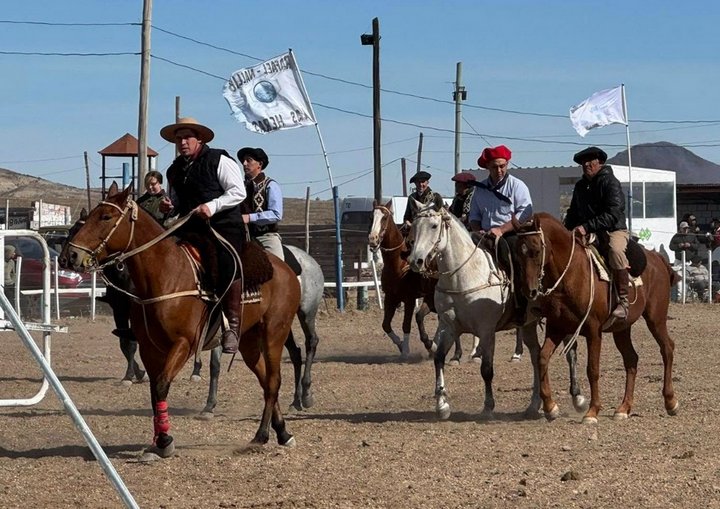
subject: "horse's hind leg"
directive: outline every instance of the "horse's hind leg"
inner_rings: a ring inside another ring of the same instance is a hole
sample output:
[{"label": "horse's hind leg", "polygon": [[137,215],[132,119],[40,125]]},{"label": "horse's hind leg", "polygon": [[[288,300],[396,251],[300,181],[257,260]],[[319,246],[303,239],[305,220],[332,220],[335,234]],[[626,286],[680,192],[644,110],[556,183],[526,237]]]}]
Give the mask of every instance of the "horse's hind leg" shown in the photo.
[{"label": "horse's hind leg", "polygon": [[312,312],[304,313],[302,310],[298,313],[300,324],[306,338],[305,343],[306,354],[304,371],[302,379],[302,407],[307,408],[314,406],[314,399],[312,391],[312,368],[318,345],[319,339],[316,331],[315,322],[317,307]]},{"label": "horse's hind leg", "polygon": [[455,347],[454,353],[452,357],[448,362],[449,365],[459,365],[463,352],[461,342],[461,335],[458,335],[455,339],[454,343]]},{"label": "horse's hind leg", "polygon": [[302,410],[301,396],[302,390],[301,380],[302,378],[302,357],[300,348],[296,345],[292,331],[291,331],[287,338],[284,346],[288,353],[293,365],[294,379],[294,397],[289,409]]},{"label": "horse's hind leg", "polygon": [[588,332],[586,336],[588,356],[587,367],[587,375],[590,387],[590,403],[588,409],[583,418],[582,422],[585,424],[596,424],[598,415],[601,408],[601,404],[599,387],[600,365],[600,359],[602,342],[602,338],[599,326],[588,324]]},{"label": "horse's hind leg", "polygon": [[484,418],[488,418],[492,416],[495,405],[492,383],[494,376],[494,366],[495,334],[493,329],[489,331],[483,331],[477,336],[481,337],[479,347],[482,355],[480,371],[485,385],[485,393],[484,404],[481,416]]},{"label": "horse's hind leg", "polygon": [[674,343],[668,334],[666,321],[667,309],[663,313],[651,313],[646,311],[644,315],[648,328],[658,344],[660,348],[664,369],[663,395],[665,408],[669,415],[676,415],[679,409],[679,403],[675,396],[674,391],[672,378],[674,354]]},{"label": "horse's hind leg", "polygon": [[[294,438],[286,430],[285,422],[278,404],[278,396],[281,379],[280,366],[283,342],[278,343],[276,338],[261,340],[268,328],[274,328],[272,323],[257,324],[252,330],[245,333],[239,346],[243,359],[247,365],[256,376],[263,389],[265,402],[260,424],[258,430],[250,443],[256,445],[263,445],[268,442],[271,421],[280,445],[294,445]],[[290,329],[289,325],[285,327],[280,327],[277,334],[287,339]]]},{"label": "horse's hind leg", "polygon": [[218,385],[221,368],[221,360],[222,346],[220,345],[212,349],[210,355],[210,380],[206,405],[198,417],[203,420],[208,420],[214,418],[214,412],[217,402],[217,397]]},{"label": "horse's hind leg", "polygon": [[632,344],[631,333],[631,328],[629,327],[621,331],[614,332],[613,337],[616,347],[621,354],[626,374],[625,389],[624,396],[621,403],[616,409],[614,415],[614,419],[618,420],[623,419],[627,419],[632,409],[634,398],[634,389],[637,371],[638,356]]},{"label": "horse's hind leg", "polygon": [[403,303],[403,323],[402,321],[403,339],[400,348],[401,352],[401,356],[404,360],[410,355],[410,346],[409,341],[411,330],[412,317],[413,317],[415,305],[415,298],[405,299]]}]

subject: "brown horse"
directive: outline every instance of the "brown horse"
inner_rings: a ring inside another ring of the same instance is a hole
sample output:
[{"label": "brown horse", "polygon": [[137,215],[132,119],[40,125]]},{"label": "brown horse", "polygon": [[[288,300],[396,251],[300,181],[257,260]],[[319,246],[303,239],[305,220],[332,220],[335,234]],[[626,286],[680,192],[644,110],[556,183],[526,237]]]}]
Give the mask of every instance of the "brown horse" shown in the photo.
[{"label": "brown horse", "polygon": [[[384,315],[382,327],[385,332],[406,358],[409,353],[409,337],[411,329],[411,321],[416,299],[422,298],[423,301],[415,316],[421,340],[428,351],[432,351],[433,344],[424,327],[424,319],[431,312],[435,312],[434,296],[437,279],[429,278],[411,270],[406,258],[408,249],[404,237],[393,220],[392,202],[388,202],[385,206],[375,203],[373,211],[373,220],[368,239],[369,247],[375,251],[379,249],[383,254],[383,267],[381,275],[381,282],[384,295]],[[392,328],[392,322],[399,303],[402,303],[404,312],[402,327],[404,336],[402,341]],[[450,364],[458,363],[462,355],[462,348],[458,337],[455,346],[455,352]],[[479,340],[475,339],[475,347],[471,355],[475,354]]]},{"label": "brown horse", "polygon": [[[202,300],[191,260],[173,237],[162,237],[165,230],[129,197],[129,188],[121,193],[114,182],[108,192],[107,198],[91,211],[84,226],[80,228],[70,242],[67,261],[75,268],[96,268],[115,259],[125,260],[135,288],[136,301],[132,309],[131,325],[139,343],[141,357],[150,379],[151,398],[154,415],[154,452],[163,457],[170,456],[174,450],[173,438],[169,433],[170,426],[167,398],[171,383],[189,358],[202,346],[203,332],[210,317],[210,307]],[[294,445],[294,437],[288,433],[278,402],[278,396],[281,380],[280,366],[283,347],[300,302],[300,288],[295,273],[283,262],[268,253],[273,269],[272,279],[261,285],[261,302],[242,305],[240,352],[244,361],[257,377],[264,393],[264,408],[258,430],[251,444],[265,444],[268,440],[271,423],[280,445]]]},{"label": "brown horse", "polygon": [[584,423],[596,423],[601,406],[598,383],[599,377],[602,331],[612,332],[615,344],[622,356],[626,373],[625,393],[622,401],[615,411],[614,418],[619,419],[628,418],[632,408],[638,356],[632,344],[631,327],[641,315],[659,346],[664,366],[663,398],[667,414],[675,415],[680,407],[674,393],[672,375],[674,344],[668,333],[667,323],[670,289],[677,277],[664,259],[654,251],[643,250],[647,263],[641,274],[642,284],[632,284],[628,297],[630,302],[627,320],[607,325],[613,307],[610,283],[601,280],[595,269],[588,248],[584,246],[582,240],[566,229],[556,218],[546,213],[534,214],[532,221],[524,225],[514,222],[519,238],[516,248],[517,261],[523,272],[522,290],[531,301],[529,308],[547,318],[546,337],[540,356],[541,397],[546,418],[550,421],[559,415],[559,409],[553,399],[549,381],[548,366],[550,358],[561,341],[568,335],[580,334],[586,338],[588,349],[588,361],[587,372],[591,393],[590,405],[583,419]]}]

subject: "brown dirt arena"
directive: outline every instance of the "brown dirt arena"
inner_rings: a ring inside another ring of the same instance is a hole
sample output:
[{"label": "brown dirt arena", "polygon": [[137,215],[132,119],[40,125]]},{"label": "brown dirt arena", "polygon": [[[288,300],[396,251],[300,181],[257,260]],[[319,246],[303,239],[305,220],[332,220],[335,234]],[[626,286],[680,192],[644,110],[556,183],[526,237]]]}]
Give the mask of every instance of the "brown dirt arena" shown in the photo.
[{"label": "brown dirt arena", "polygon": [[[241,362],[222,375],[215,420],[206,422],[195,419],[205,401],[207,384],[190,382],[190,363],[172,385],[169,402],[177,454],[169,460],[143,464],[135,461],[153,436],[147,384],[119,385],[124,363],[107,316],[99,316],[94,323],[85,318],[64,319],[71,333],[53,335],[53,367],[140,506],[152,508],[331,508],[388,507],[396,508],[593,507],[720,507],[720,460],[718,406],[717,307],[705,304],[671,305],[669,327],[676,344],[674,380],[681,407],[678,417],[666,416],[660,395],[662,366],[658,348],[643,323],[635,328],[635,345],[641,357],[633,412],[629,421],[613,422],[612,411],[621,398],[625,378],[621,359],[608,335],[603,348],[601,388],[605,406],[597,426],[582,426],[567,394],[567,364],[557,356],[552,361],[553,385],[563,414],[557,421],[523,420],[521,413],[528,401],[532,371],[526,354],[520,363],[509,363],[515,339],[505,332],[499,336],[495,363],[496,413],[492,420],[479,420],[483,394],[478,365],[468,362],[446,369],[453,413],[448,422],[437,422],[434,413],[434,370],[413,330],[412,359],[401,363],[397,350],[381,331],[381,311],[337,313],[331,300],[319,318],[320,348],[314,372],[315,407],[302,413],[287,413],[289,430],[298,440],[295,448],[282,448],[273,440],[259,452],[241,452],[256,430],[262,401],[259,385]],[[52,391],[34,408],[0,408],[0,507],[96,508],[121,507],[121,501]],[[40,373],[14,332],[3,332],[0,365],[0,398],[32,396],[39,384]],[[283,365],[282,408],[291,402],[292,368],[287,360]],[[579,348],[583,394],[588,395],[585,367],[585,342]],[[468,350],[470,338],[462,340]]]}]

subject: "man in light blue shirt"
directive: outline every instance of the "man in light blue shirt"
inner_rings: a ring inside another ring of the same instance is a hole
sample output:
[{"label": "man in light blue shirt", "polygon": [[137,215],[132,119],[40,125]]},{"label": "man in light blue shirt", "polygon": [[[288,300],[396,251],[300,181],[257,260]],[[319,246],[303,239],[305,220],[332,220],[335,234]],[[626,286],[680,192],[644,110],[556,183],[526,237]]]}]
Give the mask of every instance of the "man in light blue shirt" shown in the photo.
[{"label": "man in light blue shirt", "polygon": [[283,212],[283,198],[279,184],[265,175],[264,171],[269,163],[269,159],[263,148],[244,147],[237,152],[238,160],[243,166],[248,195],[252,198],[250,204],[253,212],[242,215],[244,223],[248,224],[251,236],[262,244],[264,248],[282,260],[284,260],[283,250],[280,235],[278,231],[278,223],[282,220]]},{"label": "man in light blue shirt", "polygon": [[521,223],[529,220],[533,212],[529,189],[524,182],[508,173],[508,164],[511,157],[511,152],[507,147],[501,145],[497,147],[484,149],[478,161],[480,167],[488,169],[489,175],[487,179],[475,183],[476,187],[470,209],[469,218],[472,231],[487,232],[499,237],[513,230],[512,221],[513,214]]},{"label": "man in light blue shirt", "polygon": [[[512,218],[513,214],[521,223],[529,220],[533,212],[529,189],[523,181],[508,174],[508,164],[511,157],[511,151],[503,145],[492,148],[485,148],[478,159],[478,165],[490,171],[488,178],[480,182],[473,183],[476,187],[470,207],[469,217],[471,229],[477,232],[486,232],[498,238],[513,232]],[[514,293],[516,321],[521,326],[525,319],[526,302],[518,293],[518,270],[515,270]],[[520,361],[523,350],[522,338],[518,331],[516,335],[516,346],[511,361]],[[517,237],[511,234],[506,236],[509,250],[513,248]],[[501,266],[507,258],[502,256],[503,260],[499,260]],[[503,267],[506,271],[509,267]]]}]

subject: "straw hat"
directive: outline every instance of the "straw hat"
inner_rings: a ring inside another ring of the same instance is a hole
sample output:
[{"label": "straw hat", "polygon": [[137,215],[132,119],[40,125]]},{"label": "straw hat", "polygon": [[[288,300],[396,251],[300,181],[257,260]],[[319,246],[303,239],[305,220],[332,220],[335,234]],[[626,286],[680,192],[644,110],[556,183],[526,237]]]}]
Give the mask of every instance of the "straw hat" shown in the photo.
[{"label": "straw hat", "polygon": [[167,141],[174,143],[176,142],[175,135],[177,130],[185,128],[193,130],[197,134],[197,138],[204,143],[210,142],[214,137],[214,132],[209,128],[201,124],[195,119],[191,117],[182,117],[184,118],[179,118],[177,123],[167,125],[161,129],[160,133],[161,137]]}]

